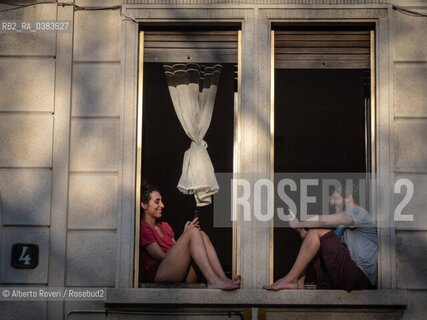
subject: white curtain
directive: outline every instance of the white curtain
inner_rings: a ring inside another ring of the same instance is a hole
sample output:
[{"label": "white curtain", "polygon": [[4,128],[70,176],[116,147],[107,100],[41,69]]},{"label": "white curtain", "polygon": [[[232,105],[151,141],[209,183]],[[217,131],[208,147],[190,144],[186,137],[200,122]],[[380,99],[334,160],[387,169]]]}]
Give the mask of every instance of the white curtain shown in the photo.
[{"label": "white curtain", "polygon": [[207,144],[203,139],[210,125],[219,78],[221,70],[221,65],[216,65],[211,67],[207,67],[196,64],[176,64],[174,65],[165,65],[164,67],[170,94],[175,111],[182,126],[188,137],[192,140],[190,148],[185,152],[182,167],[182,173],[177,188],[185,194],[194,194],[197,206],[203,206],[211,203],[211,196],[219,190],[218,184],[214,174],[214,169],[211,160],[207,151]]}]

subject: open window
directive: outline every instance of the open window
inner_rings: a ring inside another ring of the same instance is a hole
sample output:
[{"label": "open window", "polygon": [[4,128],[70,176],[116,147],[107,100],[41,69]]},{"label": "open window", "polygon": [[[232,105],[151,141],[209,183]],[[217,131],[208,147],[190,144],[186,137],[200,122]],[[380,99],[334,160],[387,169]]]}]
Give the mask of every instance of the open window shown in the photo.
[{"label": "open window", "polygon": [[[307,178],[320,177],[319,173],[345,173],[357,173],[362,178],[374,170],[373,135],[371,128],[374,122],[373,89],[371,81],[374,77],[373,58],[373,32],[370,26],[319,26],[315,27],[278,25],[272,32],[272,78],[274,85],[274,92],[272,104],[274,121],[274,173],[284,173],[288,176],[301,177],[303,172]],[[275,220],[274,237],[274,281],[288,273],[292,266],[298,253],[301,243],[298,233]],[[322,213],[321,203],[308,206],[309,213]],[[305,283],[314,281],[314,274],[309,269]],[[295,203],[299,204],[299,195],[290,193]],[[323,194],[313,194],[319,199]]]},{"label": "open window", "polygon": [[221,65],[221,69],[211,122],[204,138],[208,145],[207,150],[211,159],[215,172],[233,172],[235,104],[237,92],[238,32],[237,28],[228,26],[217,28],[206,26],[175,26],[171,27],[145,26],[140,33],[139,87],[137,171],[135,243],[135,287],[141,287],[142,272],[140,272],[139,263],[140,248],[139,243],[139,229],[141,214],[139,207],[141,184],[145,181],[159,185],[165,206],[163,217],[171,226],[175,233],[175,238],[179,237],[186,221],[194,219],[195,210],[199,210],[199,219],[202,229],[208,234],[216,249],[224,271],[230,275],[232,271],[233,230],[229,228],[216,228],[213,224],[214,201],[209,206],[196,207],[194,195],[185,195],[176,188],[181,175],[184,154],[192,142],[185,132],[174,109],[165,74],[164,65],[184,64],[190,63],[205,66]]}]

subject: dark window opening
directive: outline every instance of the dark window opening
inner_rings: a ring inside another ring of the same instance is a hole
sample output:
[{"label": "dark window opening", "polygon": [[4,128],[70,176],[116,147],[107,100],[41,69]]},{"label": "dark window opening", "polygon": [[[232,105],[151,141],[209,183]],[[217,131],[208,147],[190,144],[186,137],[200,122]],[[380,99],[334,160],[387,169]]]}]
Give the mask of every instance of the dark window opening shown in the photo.
[{"label": "dark window opening", "polygon": [[[284,173],[335,172],[367,172],[367,157],[365,137],[366,132],[365,99],[369,90],[365,85],[369,70],[354,69],[275,69],[275,116],[274,171]],[[302,242],[297,232],[289,228],[281,228],[274,229],[274,280],[279,279],[289,272],[295,260]],[[313,271],[308,269],[306,283],[315,281]],[[297,204],[299,199],[293,199]],[[309,213],[315,213],[309,209]]]}]

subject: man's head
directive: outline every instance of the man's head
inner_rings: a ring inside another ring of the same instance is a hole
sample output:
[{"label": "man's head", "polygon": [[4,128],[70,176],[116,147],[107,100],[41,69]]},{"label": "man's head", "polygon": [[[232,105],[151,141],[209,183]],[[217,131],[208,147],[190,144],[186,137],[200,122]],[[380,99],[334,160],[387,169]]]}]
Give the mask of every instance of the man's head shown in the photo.
[{"label": "man's head", "polygon": [[341,191],[340,188],[336,188],[338,189],[334,189],[331,196],[330,205],[331,206],[335,208],[335,213],[338,213],[344,211],[344,200],[341,193],[342,193],[342,189]]},{"label": "man's head", "polygon": [[[336,213],[341,212],[347,209],[349,209],[359,204],[359,186],[354,183],[345,183],[333,190],[331,198],[330,205],[335,207]],[[344,188],[342,187],[344,184]]]},{"label": "man's head", "polygon": [[357,184],[353,183],[349,184],[346,184],[344,189],[346,208],[349,204],[358,205],[359,205],[359,188]]}]

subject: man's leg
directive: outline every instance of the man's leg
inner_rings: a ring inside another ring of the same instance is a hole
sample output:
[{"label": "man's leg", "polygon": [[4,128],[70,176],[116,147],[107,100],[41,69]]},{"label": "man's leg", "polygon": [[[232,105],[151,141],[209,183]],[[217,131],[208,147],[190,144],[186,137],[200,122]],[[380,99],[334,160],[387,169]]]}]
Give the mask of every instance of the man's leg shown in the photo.
[{"label": "man's leg", "polygon": [[310,229],[305,237],[296,260],[293,266],[289,272],[286,276],[278,280],[271,285],[262,287],[265,289],[270,290],[293,289],[298,289],[298,280],[304,271],[307,266],[316,255],[320,248],[320,237],[332,230],[328,229]]},{"label": "man's leg", "polygon": [[329,276],[324,265],[323,259],[322,259],[319,254],[314,260],[314,264],[313,264],[316,276],[316,283],[317,289],[333,289],[334,287],[332,281]]},{"label": "man's leg", "polygon": [[[297,284],[298,282],[298,289],[304,289],[305,280],[306,276],[307,266],[303,271],[299,278]],[[305,228],[304,228],[297,229],[297,230],[302,240],[304,240],[308,232]]]},{"label": "man's leg", "polygon": [[297,282],[298,286],[298,289],[304,289],[305,287],[304,288],[306,274],[305,273],[306,270],[304,270],[303,273],[302,277],[301,275]]},{"label": "man's leg", "polygon": [[319,253],[322,257],[321,262],[321,266],[323,270],[324,280],[326,280],[326,285],[322,285],[322,278],[318,279],[318,283],[321,289],[330,288],[343,289],[348,291],[358,289],[368,289],[370,286],[369,281],[353,260],[348,249],[334,233],[325,235],[322,239],[322,245]]}]

